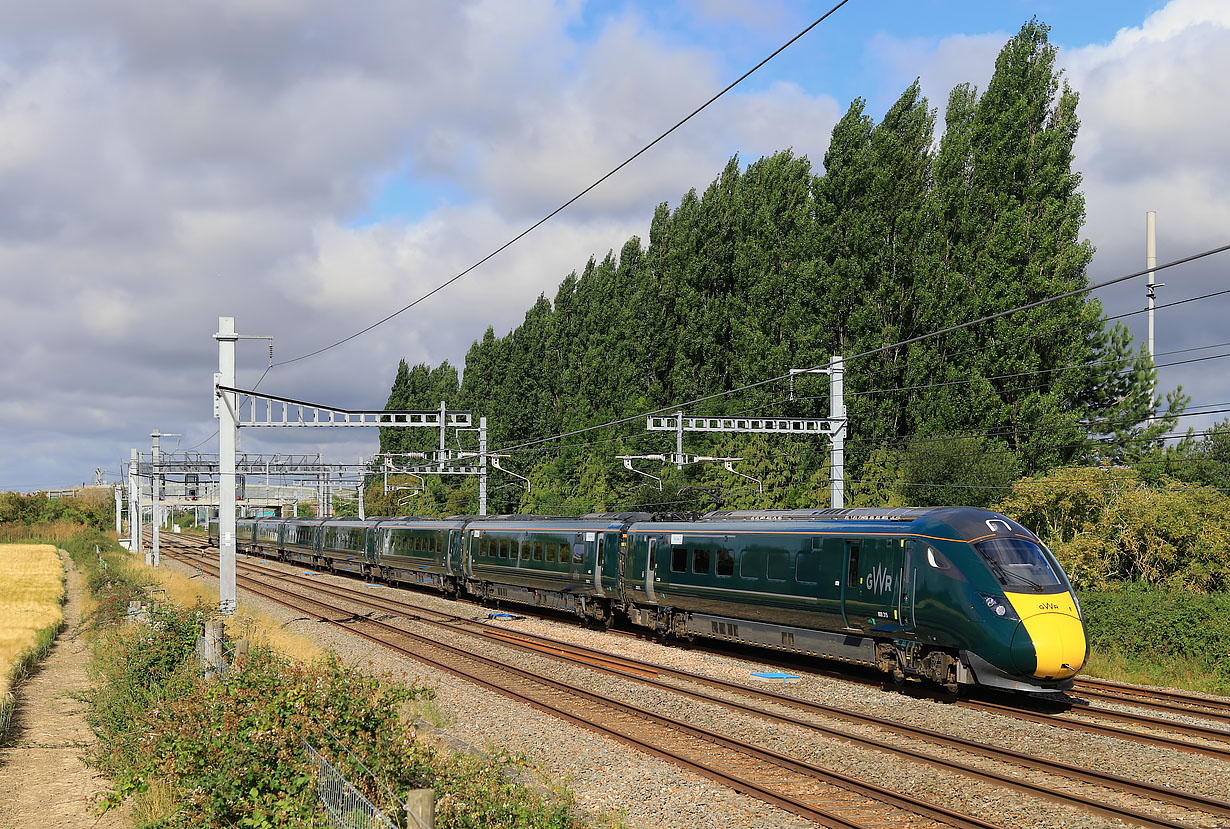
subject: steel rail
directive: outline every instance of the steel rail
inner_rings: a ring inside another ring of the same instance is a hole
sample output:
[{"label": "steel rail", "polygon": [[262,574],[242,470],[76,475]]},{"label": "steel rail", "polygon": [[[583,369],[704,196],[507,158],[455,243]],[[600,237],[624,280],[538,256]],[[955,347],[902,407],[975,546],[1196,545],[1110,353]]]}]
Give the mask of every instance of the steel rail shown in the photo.
[{"label": "steel rail", "polygon": [[[1206,697],[1178,691],[1140,688],[1102,680],[1078,679],[1073,693],[1117,703],[1142,707],[1184,715],[1230,723],[1230,701]],[[1199,706],[1206,710],[1199,710],[1186,706]]]},{"label": "steel rail", "polygon": [[[795,773],[813,781],[839,788],[903,811],[920,814],[950,825],[975,829],[1002,829],[993,824],[762,748],[750,746],[724,736],[584,689],[524,670],[373,619],[355,616],[353,612],[292,591],[268,592],[253,586],[278,589],[247,575],[240,577],[250,592],[332,624],[415,659],[424,661],[489,689],[527,703],[540,710],[600,732],[691,769],[708,778],[823,825],[851,829],[868,825],[862,817],[855,823],[752,781],[720,770],[640,738],[576,714],[512,688],[505,682],[495,682],[463,668],[430,658],[420,650],[401,647],[382,637],[357,629],[356,625],[371,625],[393,635],[407,637],[422,646],[436,648],[489,669],[503,672],[600,706],[624,712],[679,733],[690,735],[727,749]],[[326,609],[324,614],[304,608],[304,604]],[[294,596],[298,603],[285,600],[284,595]],[[339,619],[329,614],[345,614]]]},{"label": "steel rail", "polygon": [[463,624],[479,628],[469,634],[572,662],[580,661],[602,671],[780,723],[792,725],[906,757],[947,770],[1110,817],[1151,826],[1177,827],[1185,824],[1156,818],[1111,804],[1069,794],[998,773],[975,769],[909,748],[889,746],[875,740],[735,702],[673,687],[653,678],[660,673],[688,681],[854,722],[875,726],[902,735],[1061,776],[1203,812],[1230,816],[1230,803],[1174,789],[1066,764],[890,721],[742,685],[629,659],[614,660],[595,650],[537,635],[493,630],[475,621],[334,585],[308,580],[272,568],[245,562],[245,566],[298,585],[376,609],[398,613],[420,621],[433,622],[417,615],[423,611],[448,621],[435,623],[456,631]]}]

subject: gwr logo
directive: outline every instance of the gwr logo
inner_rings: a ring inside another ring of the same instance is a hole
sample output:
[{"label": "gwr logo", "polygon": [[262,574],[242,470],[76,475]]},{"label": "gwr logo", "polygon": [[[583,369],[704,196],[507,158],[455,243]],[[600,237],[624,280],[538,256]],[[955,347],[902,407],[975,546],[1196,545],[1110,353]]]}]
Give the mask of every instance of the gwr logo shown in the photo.
[{"label": "gwr logo", "polygon": [[888,569],[879,564],[869,572],[866,581],[866,588],[876,594],[890,592],[892,588],[892,574]]},{"label": "gwr logo", "polygon": [[1059,605],[1054,603],[1048,602],[1044,602],[1039,604],[1039,610],[1058,610],[1060,609]]}]

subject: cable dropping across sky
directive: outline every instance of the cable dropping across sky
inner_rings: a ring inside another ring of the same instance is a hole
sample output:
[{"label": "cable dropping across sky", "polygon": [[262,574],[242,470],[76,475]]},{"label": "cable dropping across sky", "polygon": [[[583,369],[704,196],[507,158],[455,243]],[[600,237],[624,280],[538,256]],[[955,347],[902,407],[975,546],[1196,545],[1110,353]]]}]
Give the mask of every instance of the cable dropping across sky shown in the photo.
[{"label": "cable dropping across sky", "polygon": [[[1106,287],[1192,262],[1230,250],[1230,244],[1225,244],[1162,264],[1116,277],[1019,306],[893,343],[843,357],[843,363],[878,354],[897,348],[1039,307],[1064,299],[1085,294]],[[741,392],[790,379],[792,375],[787,373],[711,394],[598,424],[546,437],[518,443],[492,450],[496,452],[508,452],[653,416],[673,412]],[[812,366],[810,370],[826,369],[828,363]]]},{"label": "cable dropping across sky", "polygon": [[271,367],[283,366],[313,357],[351,341],[404,313],[469,274],[513,245],[553,218],[630,164],[741,83],[849,2],[851,0],[841,0],[831,8],[758,63],[622,162],[533,224],[474,263],[413,301],[362,329],[331,344],[302,355],[273,363]]}]

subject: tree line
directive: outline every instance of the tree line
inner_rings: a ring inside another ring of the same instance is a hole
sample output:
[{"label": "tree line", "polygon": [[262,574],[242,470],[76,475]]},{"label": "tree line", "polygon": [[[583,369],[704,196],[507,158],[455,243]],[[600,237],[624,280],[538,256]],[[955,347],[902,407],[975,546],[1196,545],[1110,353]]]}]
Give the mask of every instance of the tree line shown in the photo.
[{"label": "tree line", "polygon": [[[852,354],[845,367],[848,503],[992,503],[1019,477],[1086,463],[1120,464],[1157,456],[1158,437],[1172,430],[1188,399],[1178,389],[1157,400],[1153,363],[1121,324],[1108,325],[1099,302],[1085,293],[926,339],[911,340],[1004,310],[1086,287],[1093,247],[1079,236],[1086,216],[1080,174],[1072,169],[1078,98],[1057,69],[1046,26],[1033,19],[1003,46],[985,91],[962,83],[950,93],[937,141],[937,116],[915,80],[876,123],[858,98],[834,127],[821,169],[787,149],[744,165],[736,155],[706,189],[654,209],[647,241],[635,237],[563,278],[553,298],[539,296],[520,325],[502,337],[491,328],[469,350],[462,373],[453,365],[399,365],[388,400],[388,409],[434,409],[441,401],[489,418],[491,448],[507,447],[738,388]],[[531,478],[531,490],[502,485],[492,496],[494,510],[571,513],[603,509],[828,506],[828,445],[814,437],[687,434],[688,452],[745,458],[736,468],[761,480],[764,491],[714,465],[642,467],[665,480],[660,488],[621,467],[614,455],[672,451],[673,435],[645,433],[643,420],[515,452],[507,464]],[[806,376],[794,384],[765,384],[688,408],[687,414],[827,417],[827,378]],[[475,511],[474,481],[428,481],[427,490],[395,511],[428,513]],[[381,433],[382,452],[432,449],[435,437],[389,427]]]}]

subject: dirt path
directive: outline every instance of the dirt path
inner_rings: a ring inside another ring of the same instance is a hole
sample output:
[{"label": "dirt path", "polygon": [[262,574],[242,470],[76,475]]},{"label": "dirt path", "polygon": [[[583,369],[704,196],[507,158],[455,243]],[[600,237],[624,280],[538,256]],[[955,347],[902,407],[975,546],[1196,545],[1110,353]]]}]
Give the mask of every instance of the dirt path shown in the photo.
[{"label": "dirt path", "polygon": [[54,827],[95,827],[99,829],[120,829],[131,824],[115,810],[98,817],[94,809],[95,796],[108,788],[106,781],[79,759],[85,748],[95,739],[84,717],[85,704],[74,697],[88,688],[89,649],[80,636],[83,581],[67,554],[61,551],[67,572],[66,625],[41,668],[20,687],[8,745],[0,750],[0,829],[50,829]]}]

